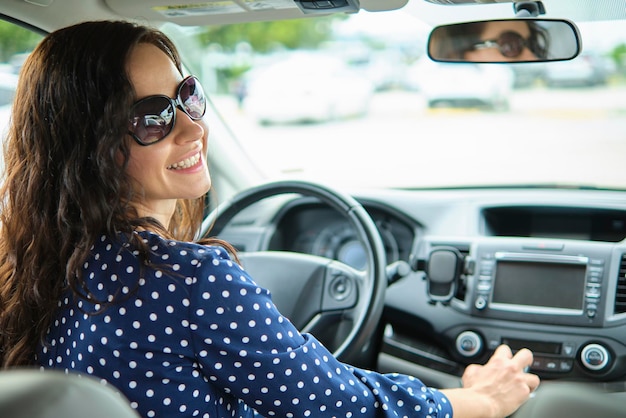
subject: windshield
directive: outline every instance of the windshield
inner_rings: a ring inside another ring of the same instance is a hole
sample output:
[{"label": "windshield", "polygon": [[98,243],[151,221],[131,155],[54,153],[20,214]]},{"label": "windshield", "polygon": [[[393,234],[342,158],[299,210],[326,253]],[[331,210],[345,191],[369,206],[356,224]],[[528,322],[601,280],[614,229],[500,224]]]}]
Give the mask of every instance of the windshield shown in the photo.
[{"label": "windshield", "polygon": [[293,40],[274,30],[275,39],[260,43],[262,23],[231,26],[229,39],[223,28],[199,28],[186,32],[197,38],[200,31],[217,40],[202,46],[204,52],[193,51],[197,67],[218,111],[223,115],[237,140],[266,179],[297,178],[344,186],[423,188],[513,185],[584,187],[622,189],[626,184],[626,173],[622,161],[626,151],[626,85],[624,53],[626,46],[626,26],[621,22],[584,22],[579,25],[584,44],[583,53],[573,61],[506,65],[492,64],[444,64],[432,62],[425,54],[427,36],[433,25],[419,19],[409,7],[394,11],[308,19],[305,26],[282,21],[283,28],[293,31]]},{"label": "windshield", "polygon": [[[164,26],[163,30],[176,40],[189,71],[200,77],[215,110],[207,116],[212,124],[210,151],[236,143],[249,158],[258,182],[282,179],[303,179],[344,187],[439,188],[460,187],[547,186],[612,189],[626,189],[626,174],[622,160],[626,152],[626,27],[623,20],[577,22],[583,41],[582,53],[574,61],[504,64],[435,63],[426,55],[429,32],[438,24],[475,19],[513,17],[507,4],[507,14],[492,16],[482,13],[483,7],[472,7],[473,15],[458,7],[447,7],[412,1],[406,7],[394,11],[347,14],[282,21],[203,27]],[[12,33],[7,39],[1,77],[4,101],[0,106],[0,122],[5,130],[19,66],[27,54],[24,45],[35,45]]]}]

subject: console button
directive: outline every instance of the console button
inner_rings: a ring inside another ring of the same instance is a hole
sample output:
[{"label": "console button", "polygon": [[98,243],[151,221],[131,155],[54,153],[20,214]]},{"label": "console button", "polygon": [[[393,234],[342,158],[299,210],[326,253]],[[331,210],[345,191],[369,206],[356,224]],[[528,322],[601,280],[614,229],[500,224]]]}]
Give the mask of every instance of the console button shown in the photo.
[{"label": "console button", "polygon": [[481,310],[485,309],[487,305],[487,301],[486,297],[481,295],[476,298],[475,305],[476,309]]},{"label": "console button", "polygon": [[575,347],[575,345],[571,343],[563,343],[562,348],[562,354],[568,357],[574,357]]},{"label": "console button", "polygon": [[597,274],[591,273],[590,275],[589,273],[588,279],[589,283],[597,284],[601,283],[602,279],[602,278],[601,274]]},{"label": "console button", "polygon": [[601,289],[598,285],[594,285],[596,286],[589,284],[591,285],[588,285],[585,293],[585,297],[589,300],[591,301],[595,301],[601,298]]},{"label": "console button", "polygon": [[560,358],[556,358],[540,357],[534,357],[533,363],[531,369],[538,372],[547,372],[562,373],[566,373],[571,371],[573,367],[573,360]]},{"label": "console button", "polygon": [[483,344],[482,339],[476,332],[472,331],[464,331],[457,336],[456,343],[456,347],[458,352],[462,355],[466,357],[471,357],[479,353],[482,349]]},{"label": "console button", "polygon": [[546,359],[545,366],[545,370],[550,371],[556,371],[558,368],[557,363],[558,365],[558,361],[554,359]]},{"label": "console button", "polygon": [[491,281],[479,280],[477,287],[477,291],[481,293],[485,293],[490,291],[491,289]]},{"label": "console button", "polygon": [[545,369],[545,362],[546,362],[545,358],[537,356],[534,356],[532,366],[531,364],[531,369],[535,370],[536,371],[544,371]]},{"label": "console button", "polygon": [[559,371],[562,372],[569,372],[572,370],[573,366],[573,360],[565,360],[561,359],[560,361],[559,359]]},{"label": "console button", "polygon": [[609,364],[610,356],[608,350],[603,346],[599,344],[589,344],[581,350],[580,358],[583,366],[590,370],[595,371],[599,371],[605,368]]}]

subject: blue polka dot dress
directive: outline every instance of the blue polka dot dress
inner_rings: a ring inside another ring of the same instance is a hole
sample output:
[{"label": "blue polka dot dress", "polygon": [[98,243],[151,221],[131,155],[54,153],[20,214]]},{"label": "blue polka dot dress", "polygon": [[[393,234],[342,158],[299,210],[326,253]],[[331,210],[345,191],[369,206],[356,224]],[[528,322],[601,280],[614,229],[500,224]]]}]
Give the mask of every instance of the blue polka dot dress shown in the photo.
[{"label": "blue polka dot dress", "polygon": [[426,387],[416,378],[398,374],[384,375],[348,366],[336,360],[323,345],[311,335],[299,333],[290,322],[277,311],[267,290],[258,287],[242,268],[231,260],[224,249],[168,240],[149,232],[140,232],[152,253],[148,263],[143,263],[129,245],[103,237],[93,246],[90,259],[85,262],[83,272],[89,289],[100,301],[118,299],[117,303],[103,310],[99,304],[75,298],[69,293],[59,301],[59,310],[37,355],[37,361],[42,367],[95,376],[114,386],[130,400],[133,407],[144,417],[248,417],[257,414],[268,417],[452,417],[452,410],[447,398],[439,391]]}]

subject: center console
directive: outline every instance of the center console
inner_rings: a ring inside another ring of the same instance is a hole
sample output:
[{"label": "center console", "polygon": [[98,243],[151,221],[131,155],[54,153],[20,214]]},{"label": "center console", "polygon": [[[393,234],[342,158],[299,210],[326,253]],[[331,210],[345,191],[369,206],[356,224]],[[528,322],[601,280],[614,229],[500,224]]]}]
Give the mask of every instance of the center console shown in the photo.
[{"label": "center console", "polygon": [[[507,344],[515,351],[526,347],[534,352],[533,370],[543,376],[566,377],[605,380],[625,374],[626,370],[626,316],[614,311],[618,277],[615,266],[612,271],[613,246],[609,244],[569,240],[546,240],[493,237],[478,240],[469,246],[459,277],[460,283],[454,286],[464,290],[441,304],[465,314],[468,319],[462,324],[451,326],[442,333],[454,343],[456,356],[469,362],[484,360],[499,344]],[[438,254],[436,260],[439,264],[445,259]],[[440,283],[428,285],[434,290]]]}]

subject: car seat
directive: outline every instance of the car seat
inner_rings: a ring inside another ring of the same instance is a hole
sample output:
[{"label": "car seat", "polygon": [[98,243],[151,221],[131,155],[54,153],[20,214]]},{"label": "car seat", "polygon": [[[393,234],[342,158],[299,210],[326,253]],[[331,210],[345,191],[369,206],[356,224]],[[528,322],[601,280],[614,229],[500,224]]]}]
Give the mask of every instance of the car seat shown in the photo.
[{"label": "car seat", "polygon": [[106,385],[91,377],[65,373],[60,371],[41,371],[37,369],[17,369],[0,372],[0,417],[13,418],[82,418],[86,417],[95,418],[138,418],[139,416],[126,399],[111,386]]}]

